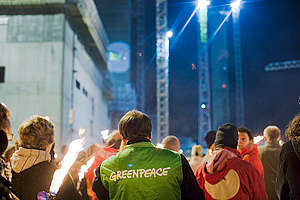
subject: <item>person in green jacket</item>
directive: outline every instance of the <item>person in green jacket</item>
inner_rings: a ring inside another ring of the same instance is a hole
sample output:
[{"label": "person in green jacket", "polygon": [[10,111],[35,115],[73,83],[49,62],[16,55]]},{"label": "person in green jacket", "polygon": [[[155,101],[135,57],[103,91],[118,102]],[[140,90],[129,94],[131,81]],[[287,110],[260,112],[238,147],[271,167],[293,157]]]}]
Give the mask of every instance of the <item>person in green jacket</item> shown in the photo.
[{"label": "person in green jacket", "polygon": [[152,124],[150,119],[145,113],[133,110],[126,113],[121,119],[119,123],[119,131],[122,137],[122,140],[126,145],[122,151],[104,161],[95,171],[96,176],[93,183],[93,190],[99,199],[125,200],[135,200],[139,199],[148,200],[158,200],[195,199],[199,200],[204,199],[204,193],[200,188],[189,164],[185,157],[178,153],[169,150],[156,148],[151,142],[152,132]]}]

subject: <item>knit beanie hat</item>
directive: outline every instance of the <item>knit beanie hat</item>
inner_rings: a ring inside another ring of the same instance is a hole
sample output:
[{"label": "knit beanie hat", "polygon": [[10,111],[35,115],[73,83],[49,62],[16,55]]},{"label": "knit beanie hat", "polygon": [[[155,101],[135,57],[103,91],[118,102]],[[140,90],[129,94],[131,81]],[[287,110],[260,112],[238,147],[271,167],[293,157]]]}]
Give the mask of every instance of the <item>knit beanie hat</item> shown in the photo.
[{"label": "knit beanie hat", "polygon": [[237,148],[238,140],[238,132],[237,128],[233,125],[229,124],[225,124],[220,127],[219,128],[216,134],[215,145],[216,148],[220,148],[229,147],[235,149]]}]

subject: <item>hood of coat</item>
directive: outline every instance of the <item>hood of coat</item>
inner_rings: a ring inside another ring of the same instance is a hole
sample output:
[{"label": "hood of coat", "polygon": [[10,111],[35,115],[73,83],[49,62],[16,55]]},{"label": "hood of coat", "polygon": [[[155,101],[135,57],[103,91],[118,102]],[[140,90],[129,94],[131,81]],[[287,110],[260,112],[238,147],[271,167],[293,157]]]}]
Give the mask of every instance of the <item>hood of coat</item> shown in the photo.
[{"label": "hood of coat", "polygon": [[300,136],[296,136],[298,137],[295,137],[292,139],[291,140],[292,145],[297,156],[300,161]]},{"label": "hood of coat", "polygon": [[46,161],[50,161],[50,154],[45,151],[40,150],[23,148],[22,147],[14,153],[11,159],[12,169],[17,173],[19,173],[41,162]]},{"label": "hood of coat", "polygon": [[223,148],[225,149],[214,151],[214,153],[213,154],[205,164],[205,167],[202,168],[203,170],[204,179],[212,184],[219,182],[220,180],[224,178],[228,171],[227,168],[227,164],[231,159],[239,157],[239,153],[236,149],[228,148]]}]

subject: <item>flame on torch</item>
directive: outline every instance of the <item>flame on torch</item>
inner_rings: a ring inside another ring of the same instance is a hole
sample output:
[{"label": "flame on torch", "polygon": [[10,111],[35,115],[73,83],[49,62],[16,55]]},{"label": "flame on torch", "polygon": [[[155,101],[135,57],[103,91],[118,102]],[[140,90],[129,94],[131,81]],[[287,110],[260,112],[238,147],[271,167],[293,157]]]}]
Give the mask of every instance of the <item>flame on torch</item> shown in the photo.
[{"label": "flame on torch", "polygon": [[87,161],[86,165],[82,165],[79,173],[78,174],[79,180],[83,180],[81,179],[83,178],[85,173],[86,173],[93,163],[95,159],[95,156],[92,157],[92,158]]},{"label": "flame on torch", "polygon": [[80,137],[84,135],[86,130],[83,128],[79,128],[78,133]]},{"label": "flame on torch", "polygon": [[57,194],[65,176],[68,172],[70,168],[75,161],[79,152],[83,150],[83,139],[78,139],[73,141],[72,141],[70,145],[69,144],[69,149],[62,162],[61,168],[55,171],[51,184],[49,192],[53,194]]},{"label": "flame on torch", "polygon": [[104,140],[106,140],[109,136],[109,129],[104,129],[106,130],[101,131],[101,134]]},{"label": "flame on torch", "polygon": [[261,142],[264,138],[264,136],[259,135],[254,137],[253,138],[254,144],[257,144]]}]

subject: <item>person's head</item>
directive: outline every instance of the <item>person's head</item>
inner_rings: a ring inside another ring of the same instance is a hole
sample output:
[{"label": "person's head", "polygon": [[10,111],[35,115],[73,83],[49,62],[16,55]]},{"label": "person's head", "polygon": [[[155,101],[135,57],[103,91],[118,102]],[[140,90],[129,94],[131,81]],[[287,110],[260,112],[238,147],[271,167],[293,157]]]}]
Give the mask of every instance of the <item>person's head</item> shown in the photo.
[{"label": "person's head", "polygon": [[204,139],[205,139],[208,149],[209,148],[213,145],[216,137],[216,131],[212,130],[208,132],[207,133]]},{"label": "person's head", "polygon": [[274,142],[279,141],[280,137],[280,132],[281,132],[279,128],[277,126],[271,125],[269,126],[267,126],[264,130],[264,137],[267,142]]},{"label": "person's head", "polygon": [[191,157],[202,157],[203,155],[203,149],[201,145],[194,145],[192,148]]},{"label": "person's head", "polygon": [[41,116],[32,116],[30,119],[25,121],[20,125],[18,130],[20,146],[22,147],[35,149],[44,150],[48,152],[50,152],[51,148],[51,146],[54,142],[54,124],[46,118]]},{"label": "person's head", "polygon": [[216,135],[215,142],[214,142],[216,150],[217,149],[219,149],[227,147],[235,149],[237,148],[238,140],[238,131],[236,127],[234,125],[230,124],[226,124],[219,127],[217,132]]},{"label": "person's head", "polygon": [[118,127],[123,140],[126,141],[134,139],[143,138],[151,139],[152,135],[152,124],[150,118],[145,114],[139,111],[135,110],[132,110],[128,112],[120,119]]},{"label": "person's head", "polygon": [[10,112],[6,105],[5,104],[0,102],[0,129],[4,131],[6,134],[8,138],[8,141],[12,141],[13,140],[13,136],[11,128],[10,119]]},{"label": "person's head", "polygon": [[285,134],[288,139],[290,140],[296,137],[300,136],[300,113],[294,117],[290,122],[287,129],[286,130]]},{"label": "person's head", "polygon": [[249,129],[245,127],[242,126],[238,128],[238,149],[241,150],[244,148],[252,142],[253,142],[253,137],[251,132],[250,129]]},{"label": "person's head", "polygon": [[178,152],[179,152],[180,147],[180,143],[177,137],[175,136],[169,136],[165,137],[162,141],[162,145],[164,149],[167,149],[172,150]]},{"label": "person's head", "polygon": [[114,131],[107,141],[107,146],[118,150],[120,147],[122,140],[122,138],[118,131]]}]

